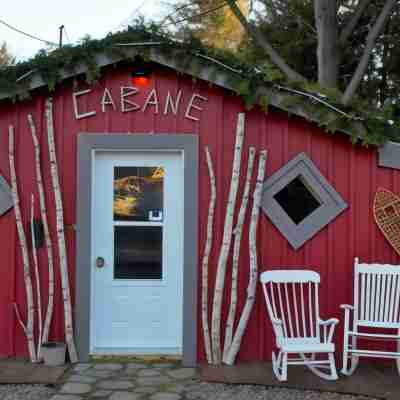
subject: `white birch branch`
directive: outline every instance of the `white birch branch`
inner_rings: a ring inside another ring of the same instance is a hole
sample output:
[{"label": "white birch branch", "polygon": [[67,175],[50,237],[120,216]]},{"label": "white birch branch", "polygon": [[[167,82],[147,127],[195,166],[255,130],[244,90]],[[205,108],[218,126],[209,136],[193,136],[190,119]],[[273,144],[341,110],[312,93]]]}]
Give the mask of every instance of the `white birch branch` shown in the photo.
[{"label": "white birch branch", "polygon": [[235,320],[237,303],[237,290],[238,278],[239,260],[241,240],[244,222],[248,203],[255,156],[256,151],[254,147],[250,147],[249,150],[247,170],[245,185],[241,204],[238,216],[236,227],[233,232],[235,236],[233,252],[232,269],[232,275],[231,298],[227,322],[226,324],[223,357],[223,361],[227,357],[229,349],[231,345]]},{"label": "white birch branch", "polygon": [[31,129],[32,138],[35,150],[36,178],[39,196],[39,200],[41,216],[41,220],[43,224],[43,228],[48,258],[48,301],[46,315],[44,323],[41,342],[44,343],[48,341],[49,333],[53,314],[54,302],[54,266],[52,245],[48,222],[44,190],[42,175],[42,171],[40,155],[40,146],[36,132],[36,127],[32,115],[28,114],[28,122]]},{"label": "white birch branch", "polygon": [[253,203],[249,233],[250,270],[249,281],[247,292],[247,298],[230,348],[226,358],[224,358],[224,362],[229,365],[233,364],[239,351],[242,339],[249,320],[252,308],[255,301],[258,270],[257,259],[257,249],[256,240],[260,206],[261,202],[263,185],[265,173],[265,167],[267,155],[267,151],[260,152],[257,180],[253,198]]},{"label": "white birch branch", "polygon": [[26,336],[27,334],[27,328],[23,322],[20,314],[18,308],[17,304],[14,302],[13,304],[17,320],[23,330],[25,334]]},{"label": "white birch branch", "polygon": [[40,361],[41,359],[42,332],[43,321],[42,316],[42,308],[41,289],[39,271],[36,243],[34,227],[34,196],[35,195],[31,194],[31,209],[30,228],[31,234],[32,252],[34,264],[34,273],[36,281],[37,300],[38,312],[38,330],[39,332],[37,346],[37,360]]},{"label": "white birch branch", "polygon": [[15,215],[18,234],[22,255],[23,263],[24,279],[26,295],[27,317],[27,322],[25,326],[23,323],[16,304],[14,306],[17,316],[19,322],[23,328],[27,339],[28,349],[31,362],[37,362],[34,335],[34,308],[32,282],[30,272],[29,257],[26,238],[23,226],[22,218],[21,214],[17,180],[15,167],[14,144],[14,129],[11,124],[9,127],[9,161],[10,165],[11,187]]},{"label": "white birch branch", "polygon": [[232,228],[240,173],[242,147],[243,147],[245,119],[245,113],[239,113],[237,122],[236,137],[232,174],[229,196],[226,211],[223,238],[218,261],[214,292],[212,315],[212,332],[211,332],[213,359],[213,364],[220,364],[222,359],[221,354],[221,311],[225,278],[226,266],[232,238]]},{"label": "white birch branch", "polygon": [[213,238],[213,226],[216,198],[216,187],[215,176],[212,163],[211,155],[208,147],[206,145],[205,150],[210,182],[210,190],[211,190],[207,223],[207,237],[203,256],[202,265],[202,319],[204,340],[204,344],[206,353],[206,357],[209,364],[212,364],[212,356],[209,325],[208,322],[208,272],[209,256],[212,248]]},{"label": "white birch branch", "polygon": [[59,255],[62,291],[64,308],[65,336],[71,362],[75,364],[78,360],[77,353],[74,340],[71,299],[69,281],[68,267],[64,228],[63,206],[62,202],[57,162],[54,137],[54,128],[52,104],[52,99],[48,98],[46,101],[46,117],[48,136],[48,144],[52,182],[56,207],[56,221]]}]

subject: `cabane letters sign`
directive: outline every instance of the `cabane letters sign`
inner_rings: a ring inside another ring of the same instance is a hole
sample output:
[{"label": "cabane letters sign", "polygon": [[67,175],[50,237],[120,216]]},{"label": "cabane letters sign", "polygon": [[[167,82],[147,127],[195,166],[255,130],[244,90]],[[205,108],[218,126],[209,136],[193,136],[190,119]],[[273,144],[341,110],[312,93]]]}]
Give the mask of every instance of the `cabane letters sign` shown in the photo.
[{"label": "cabane letters sign", "polygon": [[[158,93],[156,88],[152,88],[143,98],[141,103],[138,99],[140,92],[139,88],[132,86],[120,86],[118,95],[107,88],[104,89],[99,101],[101,108],[101,112],[105,113],[110,110],[119,111],[123,113],[134,112],[145,112],[147,109],[152,110],[156,114],[161,114],[166,115],[170,113],[177,115],[184,112],[184,117],[194,121],[198,121],[203,109],[201,105],[209,99],[196,93],[192,93],[188,98],[184,98],[182,90],[173,95],[168,91],[166,95],[161,97]],[[92,109],[85,109],[85,104],[84,97],[90,95],[92,89],[87,89],[72,93],[75,118],[81,119],[95,116],[99,110],[96,110],[94,105]]]}]

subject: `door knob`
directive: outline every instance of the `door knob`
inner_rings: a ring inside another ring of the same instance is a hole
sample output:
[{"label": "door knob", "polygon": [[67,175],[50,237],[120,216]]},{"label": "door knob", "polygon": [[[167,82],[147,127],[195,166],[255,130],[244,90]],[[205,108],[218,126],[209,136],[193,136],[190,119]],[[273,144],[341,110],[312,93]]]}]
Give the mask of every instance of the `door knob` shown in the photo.
[{"label": "door knob", "polygon": [[103,257],[97,257],[96,260],[96,267],[99,268],[103,268],[105,264],[105,261]]}]

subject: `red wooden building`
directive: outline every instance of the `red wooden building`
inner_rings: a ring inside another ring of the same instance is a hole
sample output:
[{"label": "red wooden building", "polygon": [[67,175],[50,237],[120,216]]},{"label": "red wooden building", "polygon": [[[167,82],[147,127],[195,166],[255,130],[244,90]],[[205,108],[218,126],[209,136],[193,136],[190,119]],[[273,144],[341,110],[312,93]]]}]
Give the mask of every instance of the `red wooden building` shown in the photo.
[{"label": "red wooden building", "polygon": [[[205,359],[200,306],[202,256],[205,243],[210,187],[204,148],[208,146],[212,155],[216,178],[217,198],[209,276],[210,309],[231,176],[236,125],[239,112],[246,112],[245,133],[239,199],[242,191],[249,146],[268,151],[265,189],[257,236],[259,270],[305,266],[321,274],[321,315],[343,319],[338,305],[352,300],[353,260],[355,256],[366,262],[399,263],[398,258],[375,224],[372,211],[373,198],[379,186],[400,194],[400,171],[396,157],[397,145],[391,144],[381,149],[351,144],[346,133],[329,134],[301,116],[299,109],[290,115],[278,107],[270,107],[268,114],[257,107],[247,112],[241,99],[233,93],[225,76],[229,72],[225,66],[208,61],[200,72],[185,71],[178,60],[168,60],[153,49],[151,53],[152,71],[146,78],[133,80],[133,65],[98,56],[103,75],[93,87],[66,71],[52,94],[56,147],[63,201],[68,263],[71,283],[76,337],[80,358],[85,360],[90,353],[117,353],[182,354],[188,364]],[[11,103],[9,93],[1,93],[0,124],[0,173],[9,184],[8,128],[11,123],[15,130],[15,158],[22,212],[27,234],[31,193],[37,196],[34,151],[27,116],[32,115],[38,129],[48,212],[54,251],[57,257],[54,198],[50,174],[45,113],[45,102],[49,95],[43,81],[34,71],[30,80],[31,100]],[[14,314],[13,303],[17,303],[24,319],[26,300],[21,252],[16,229],[14,213],[11,209],[0,217],[1,258],[0,279],[0,357],[27,356],[26,340]],[[259,287],[256,300],[237,360],[269,360],[274,338]],[[248,211],[244,228],[239,271],[239,311],[243,307],[249,274]],[[63,307],[57,261],[55,307],[49,338],[61,340],[64,336]],[[44,306],[46,306],[47,256],[45,247],[38,249]],[[231,257],[229,258],[222,313],[225,320],[229,305]],[[335,340],[340,347],[343,326],[339,325]],[[213,67],[218,74],[209,73]]]}]

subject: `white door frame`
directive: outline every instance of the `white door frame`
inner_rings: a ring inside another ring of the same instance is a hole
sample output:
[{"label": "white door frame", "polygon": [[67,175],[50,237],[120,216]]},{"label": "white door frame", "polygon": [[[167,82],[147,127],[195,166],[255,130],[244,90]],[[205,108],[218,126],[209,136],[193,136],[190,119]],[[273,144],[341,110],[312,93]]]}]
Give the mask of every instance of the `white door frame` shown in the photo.
[{"label": "white door frame", "polygon": [[96,151],[117,151],[121,150],[142,151],[179,151],[183,152],[184,174],[184,223],[183,254],[183,360],[184,365],[193,366],[197,363],[197,274],[198,212],[198,135],[184,134],[164,134],[148,135],[136,134],[132,135],[124,134],[93,134],[81,133],[78,137],[77,194],[76,278],[75,283],[75,330],[77,347],[80,360],[85,361],[89,359],[90,347],[90,319],[91,277],[91,244],[92,240],[91,225],[92,186],[94,167],[94,156]]}]

